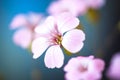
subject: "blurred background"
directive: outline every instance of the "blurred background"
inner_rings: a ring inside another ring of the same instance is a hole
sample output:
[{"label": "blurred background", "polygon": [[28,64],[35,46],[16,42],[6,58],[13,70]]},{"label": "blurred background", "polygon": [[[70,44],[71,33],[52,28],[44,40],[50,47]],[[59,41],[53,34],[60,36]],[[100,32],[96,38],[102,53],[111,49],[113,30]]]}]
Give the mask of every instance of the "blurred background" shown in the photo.
[{"label": "blurred background", "polygon": [[[32,58],[32,53],[26,50],[21,48],[13,43],[13,42],[12,38],[15,31],[14,30],[10,30],[10,26],[9,26],[14,16],[21,13],[26,14],[30,12],[42,13],[43,14],[47,16],[48,15],[46,11],[49,5],[53,0],[0,0],[0,80],[64,80],[64,74],[63,67],[59,69],[49,69],[45,67],[44,62],[44,55],[37,59],[36,60]],[[113,54],[114,54],[120,51],[120,6],[120,0],[106,0],[106,1],[105,5],[101,8],[99,10],[99,16],[100,16],[99,20],[96,25],[88,19],[87,18],[86,16],[87,14],[83,16],[80,16],[79,18],[84,29],[86,36],[85,44],[83,48],[80,52],[79,54],[74,54],[76,55],[69,56],[65,54],[65,65],[67,62],[71,57],[80,55],[83,56],[95,55],[95,57],[101,58],[105,60],[106,65],[105,70],[103,73],[103,80],[110,80],[105,76],[105,72],[107,68],[109,65],[110,60]]]}]

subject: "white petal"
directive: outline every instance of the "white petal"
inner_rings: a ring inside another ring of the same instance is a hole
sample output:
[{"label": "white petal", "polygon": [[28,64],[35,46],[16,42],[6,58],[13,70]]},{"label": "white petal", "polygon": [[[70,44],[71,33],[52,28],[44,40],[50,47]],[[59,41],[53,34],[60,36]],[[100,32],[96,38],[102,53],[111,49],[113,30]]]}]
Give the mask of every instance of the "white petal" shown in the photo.
[{"label": "white petal", "polygon": [[43,53],[50,45],[47,40],[46,38],[40,37],[36,39],[32,42],[32,46],[33,58],[35,59],[41,56]]},{"label": "white petal", "polygon": [[83,42],[85,39],[85,33],[84,35],[83,31],[76,29],[75,29],[68,31],[63,37],[62,44],[64,48],[73,53],[75,53],[82,49],[83,45],[84,45]]},{"label": "white petal", "polygon": [[30,30],[23,28],[15,32],[13,39],[13,40],[15,43],[16,44],[22,47],[23,48],[27,48],[30,44],[32,36],[32,34]]},{"label": "white petal", "polygon": [[59,45],[55,45],[53,46],[52,46],[47,50],[44,61],[46,66],[46,67],[51,68],[56,68],[54,67],[58,68],[62,67],[64,60],[64,56],[62,51]]},{"label": "white petal", "polygon": [[65,12],[66,13],[62,13],[57,17],[56,21],[57,19],[57,24],[59,32],[61,32],[63,34],[65,32],[75,28],[79,25],[79,19],[72,15],[71,13]]},{"label": "white petal", "polygon": [[53,31],[55,26],[53,25],[55,25],[54,20],[55,19],[51,16],[49,16],[45,21],[44,23],[39,25],[35,28],[35,32],[42,34],[48,34],[52,31]]},{"label": "white petal", "polygon": [[13,19],[11,25],[10,23],[10,28],[13,29],[15,29],[19,27],[25,26],[27,24],[26,17],[24,14],[18,14],[20,15],[16,15]]},{"label": "white petal", "polygon": [[[76,70],[80,65],[80,60],[76,58],[71,58],[65,67],[64,66],[64,71],[67,72],[71,72]],[[74,66],[74,67],[73,68],[73,66]]]},{"label": "white petal", "polygon": [[28,18],[30,22],[34,25],[37,25],[40,21],[42,17],[42,15],[40,14],[31,12],[31,14],[30,12]]}]

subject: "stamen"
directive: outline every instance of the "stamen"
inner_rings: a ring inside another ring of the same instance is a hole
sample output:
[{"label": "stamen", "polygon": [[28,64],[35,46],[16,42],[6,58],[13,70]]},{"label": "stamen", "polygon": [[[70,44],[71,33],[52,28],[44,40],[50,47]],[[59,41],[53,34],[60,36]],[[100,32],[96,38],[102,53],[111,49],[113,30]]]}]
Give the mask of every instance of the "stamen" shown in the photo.
[{"label": "stamen", "polygon": [[81,66],[79,69],[80,72],[86,72],[87,71],[87,67]]},{"label": "stamen", "polygon": [[81,72],[85,72],[89,69],[87,67],[89,66],[86,64],[81,64],[79,67],[79,71]]},{"label": "stamen", "polygon": [[62,37],[60,34],[56,33],[51,33],[51,37],[49,38],[49,42],[52,44],[57,45],[61,45]]}]

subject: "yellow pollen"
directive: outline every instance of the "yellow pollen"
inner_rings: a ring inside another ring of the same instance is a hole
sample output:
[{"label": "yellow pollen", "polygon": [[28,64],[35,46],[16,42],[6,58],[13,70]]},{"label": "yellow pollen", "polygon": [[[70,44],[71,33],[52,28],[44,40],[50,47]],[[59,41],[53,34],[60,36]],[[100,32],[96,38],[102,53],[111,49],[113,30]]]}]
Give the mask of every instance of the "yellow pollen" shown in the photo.
[{"label": "yellow pollen", "polygon": [[61,45],[62,37],[61,35],[57,35],[59,36],[55,37],[55,43],[59,45]]}]

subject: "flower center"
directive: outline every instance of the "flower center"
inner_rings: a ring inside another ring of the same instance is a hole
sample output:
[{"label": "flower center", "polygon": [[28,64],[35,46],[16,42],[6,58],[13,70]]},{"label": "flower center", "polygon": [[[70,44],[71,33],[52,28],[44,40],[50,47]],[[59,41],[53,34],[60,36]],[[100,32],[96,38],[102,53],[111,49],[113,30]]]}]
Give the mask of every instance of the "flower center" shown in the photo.
[{"label": "flower center", "polygon": [[82,72],[86,72],[87,70],[87,68],[82,66],[82,67],[79,68],[79,71]]},{"label": "flower center", "polygon": [[49,40],[52,45],[61,45],[62,40],[62,36],[58,31],[54,30],[55,31],[51,31],[50,37]]},{"label": "flower center", "polygon": [[54,37],[53,40],[54,44],[62,45],[61,44],[62,40],[62,36],[60,35],[58,35]]},{"label": "flower center", "polygon": [[83,64],[82,63],[79,67],[79,71],[82,72],[86,72],[88,70],[87,65]]},{"label": "flower center", "polygon": [[56,23],[54,29],[50,32],[50,36],[51,36],[49,40],[50,40],[51,44],[56,45],[61,45],[62,39],[62,35],[59,31]]}]

